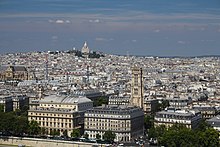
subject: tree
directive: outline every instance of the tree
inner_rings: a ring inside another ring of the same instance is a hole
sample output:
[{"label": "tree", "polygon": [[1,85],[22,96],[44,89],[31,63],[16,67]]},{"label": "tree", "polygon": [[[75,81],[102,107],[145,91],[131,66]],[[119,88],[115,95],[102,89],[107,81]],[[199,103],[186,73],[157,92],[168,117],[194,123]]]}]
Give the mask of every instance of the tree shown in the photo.
[{"label": "tree", "polygon": [[29,122],[28,131],[29,129],[29,134],[32,135],[38,135],[40,132],[40,128],[38,123],[36,122],[38,121],[32,120]]},{"label": "tree", "polygon": [[107,141],[113,142],[116,136],[116,134],[109,130],[105,132],[103,136],[103,139]]},{"label": "tree", "polygon": [[67,130],[64,130],[63,132],[63,136],[67,138],[68,136]]},{"label": "tree", "polygon": [[80,130],[78,129],[73,129],[72,134],[71,132],[71,137],[75,137],[74,138],[76,137],[80,137]]},{"label": "tree", "polygon": [[82,57],[83,57],[81,51],[76,50],[75,52],[75,56]]},{"label": "tree", "polygon": [[206,129],[212,127],[204,120],[206,119],[202,119],[199,124],[197,128],[196,127],[196,131],[203,131],[203,133]]},{"label": "tree", "polygon": [[94,107],[99,106],[101,106],[103,104],[108,104],[108,101],[106,97],[100,97],[94,101]]},{"label": "tree", "polygon": [[2,104],[0,104],[0,113],[3,112],[4,112],[4,105]]},{"label": "tree", "polygon": [[204,135],[203,141],[203,145],[206,146],[219,146],[219,133],[215,130],[212,128],[208,128],[207,130],[206,128],[206,132],[205,130],[203,137]]},{"label": "tree", "polygon": [[50,135],[55,136],[60,136],[60,131],[58,130],[52,130],[51,132],[50,130]]},{"label": "tree", "polygon": [[153,127],[154,123],[153,124],[154,120],[154,117],[149,115],[145,115],[144,118],[144,125],[146,130],[148,130]]},{"label": "tree", "polygon": [[170,106],[169,103],[169,101],[167,100],[162,100],[162,102],[157,104],[157,111],[161,111]]},{"label": "tree", "polygon": [[96,139],[100,139],[101,137],[102,136],[98,133],[97,135],[96,133]]},{"label": "tree", "polygon": [[195,130],[192,130],[182,125],[176,124],[166,130],[164,130],[164,133],[163,133],[158,136],[158,140],[160,145],[172,147],[181,146],[187,146],[192,147],[197,146],[195,147],[217,146],[215,147],[219,146],[219,135],[217,131],[212,128],[208,127],[208,126],[200,130],[199,129]]},{"label": "tree", "polygon": [[27,117],[23,116],[17,116],[15,121],[14,124],[14,131],[13,131],[15,135],[23,135],[23,133],[27,133],[28,131],[28,122]]},{"label": "tree", "polygon": [[88,139],[89,136],[88,133],[86,133],[82,136],[86,139]]}]

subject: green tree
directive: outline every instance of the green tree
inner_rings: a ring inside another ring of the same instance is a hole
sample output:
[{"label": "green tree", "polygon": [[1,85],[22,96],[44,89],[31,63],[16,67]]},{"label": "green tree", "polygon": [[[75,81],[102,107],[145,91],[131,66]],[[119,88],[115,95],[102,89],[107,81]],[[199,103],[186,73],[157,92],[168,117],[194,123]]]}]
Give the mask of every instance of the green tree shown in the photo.
[{"label": "green tree", "polygon": [[204,132],[204,136],[203,140],[204,142],[204,146],[211,146],[209,147],[213,146],[211,147],[217,146],[215,147],[219,146],[219,133],[215,130],[213,128],[209,128],[205,130],[207,131]]},{"label": "green tree", "polygon": [[207,126],[201,130],[192,130],[182,125],[176,124],[166,130],[164,130],[164,133],[158,137],[159,144],[164,146],[179,147],[183,146],[194,147],[201,147],[214,146],[218,147],[219,145],[219,135],[217,131]]},{"label": "green tree", "polygon": [[101,106],[103,104],[108,104],[108,102],[107,97],[101,97],[97,99],[94,101],[94,107],[99,106]]},{"label": "green tree", "polygon": [[48,130],[44,127],[41,127],[40,130],[40,134],[43,136],[48,134]]},{"label": "green tree", "polygon": [[162,100],[162,102],[160,103],[158,103],[158,109],[157,107],[158,111],[159,111],[163,110],[168,107],[170,106],[169,103],[169,101],[167,100]]},{"label": "green tree", "polygon": [[60,136],[60,131],[58,130],[52,130],[51,132],[50,130],[50,135],[55,136]]},{"label": "green tree", "polygon": [[0,104],[0,113],[4,112],[4,105],[2,104]]},{"label": "green tree", "polygon": [[116,136],[116,134],[109,130],[105,132],[103,136],[103,139],[107,141],[111,141],[110,142],[114,141],[114,140]]},{"label": "green tree", "polygon": [[75,56],[82,57],[83,57],[81,51],[76,50],[75,52]]},{"label": "green tree", "polygon": [[14,112],[8,112],[6,113],[2,113],[1,120],[0,118],[1,122],[1,127],[0,127],[3,132],[12,133],[14,132],[14,130],[16,123],[15,124],[16,120],[16,116],[12,113]]},{"label": "green tree", "polygon": [[36,122],[38,121],[32,120],[29,122],[28,131],[29,129],[29,134],[32,135],[38,135],[40,132],[40,128],[38,123]]},{"label": "green tree", "polygon": [[64,130],[63,132],[63,136],[67,138],[68,136],[67,130]]},{"label": "green tree", "polygon": [[148,130],[154,126],[154,117],[150,115],[145,115],[144,118],[144,126],[146,130]]},{"label": "green tree", "polygon": [[206,129],[212,127],[204,120],[206,119],[202,119],[199,124],[197,128],[196,127],[196,131],[205,131]]},{"label": "green tree", "polygon": [[15,135],[22,135],[23,133],[27,133],[28,131],[28,120],[26,116],[17,116],[13,126],[14,126],[14,127],[13,131]]},{"label": "green tree", "polygon": [[73,129],[72,134],[71,132],[71,137],[80,137],[80,130],[78,129]]},{"label": "green tree", "polygon": [[88,139],[89,136],[88,133],[86,133],[82,136],[86,139]]}]

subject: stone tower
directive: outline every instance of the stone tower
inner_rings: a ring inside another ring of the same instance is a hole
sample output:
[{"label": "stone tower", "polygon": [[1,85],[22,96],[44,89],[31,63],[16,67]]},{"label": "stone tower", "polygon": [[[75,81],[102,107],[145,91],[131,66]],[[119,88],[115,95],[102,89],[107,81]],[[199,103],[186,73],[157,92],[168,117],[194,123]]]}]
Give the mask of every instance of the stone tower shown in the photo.
[{"label": "stone tower", "polygon": [[144,91],[143,84],[143,77],[142,68],[141,68],[136,67],[132,68],[132,75],[131,90],[131,102],[129,102],[133,105],[138,106],[143,109],[143,89]]}]

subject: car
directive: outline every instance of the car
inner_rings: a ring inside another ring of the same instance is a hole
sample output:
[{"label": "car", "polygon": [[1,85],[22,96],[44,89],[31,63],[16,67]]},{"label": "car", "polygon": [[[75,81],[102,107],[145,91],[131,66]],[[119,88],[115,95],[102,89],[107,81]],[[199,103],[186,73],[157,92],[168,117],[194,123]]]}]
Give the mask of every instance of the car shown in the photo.
[{"label": "car", "polygon": [[150,138],[149,143],[152,145],[156,145],[158,142],[156,138]]},{"label": "car", "polygon": [[121,143],[120,144],[119,143],[117,147],[123,147],[124,145],[125,144]]}]

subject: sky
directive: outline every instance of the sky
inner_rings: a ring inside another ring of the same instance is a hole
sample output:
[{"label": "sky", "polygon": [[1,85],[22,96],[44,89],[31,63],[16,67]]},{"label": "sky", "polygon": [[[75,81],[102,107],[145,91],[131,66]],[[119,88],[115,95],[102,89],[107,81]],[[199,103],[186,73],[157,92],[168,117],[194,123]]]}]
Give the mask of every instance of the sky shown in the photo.
[{"label": "sky", "polygon": [[179,56],[220,55],[220,0],[0,0],[0,54],[20,52],[68,50],[75,48],[79,50],[81,49],[85,41],[87,41],[89,48],[94,51],[99,51],[110,54],[128,55]]}]

